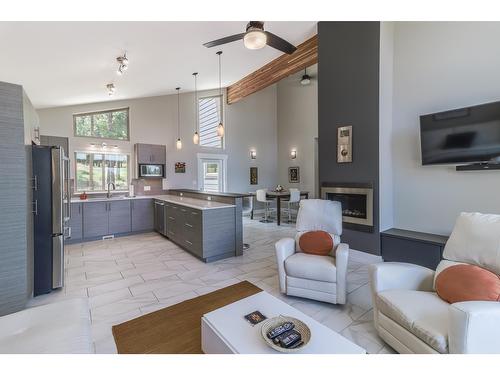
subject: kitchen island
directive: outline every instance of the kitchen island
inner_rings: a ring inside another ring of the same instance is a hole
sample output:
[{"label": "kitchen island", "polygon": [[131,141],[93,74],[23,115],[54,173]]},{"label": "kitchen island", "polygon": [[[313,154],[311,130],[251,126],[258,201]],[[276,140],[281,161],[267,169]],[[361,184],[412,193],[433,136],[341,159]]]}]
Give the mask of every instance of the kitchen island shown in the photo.
[{"label": "kitchen island", "polygon": [[235,242],[236,244],[235,255],[238,256],[243,254],[243,222],[242,218],[243,198],[252,196],[252,193],[243,193],[221,192],[211,192],[189,189],[171,189],[167,192],[171,195],[175,195],[183,197],[187,197],[215,202],[230,204],[235,206],[234,212],[235,232]]},{"label": "kitchen island", "polygon": [[155,230],[205,262],[209,262],[237,255],[236,254],[235,206],[231,204],[174,195],[156,196],[154,200],[155,210]]}]

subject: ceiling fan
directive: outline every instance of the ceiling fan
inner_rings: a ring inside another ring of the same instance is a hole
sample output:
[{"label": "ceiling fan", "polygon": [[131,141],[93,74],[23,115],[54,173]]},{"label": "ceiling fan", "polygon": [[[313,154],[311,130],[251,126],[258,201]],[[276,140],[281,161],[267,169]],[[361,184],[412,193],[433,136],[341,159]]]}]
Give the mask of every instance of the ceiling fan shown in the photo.
[{"label": "ceiling fan", "polygon": [[260,49],[267,45],[268,45],[285,53],[292,54],[297,48],[293,45],[285,40],[270,32],[264,30],[264,22],[260,21],[250,21],[246,27],[246,32],[226,37],[202,44],[208,48],[229,43],[243,39],[245,47],[249,49]]}]

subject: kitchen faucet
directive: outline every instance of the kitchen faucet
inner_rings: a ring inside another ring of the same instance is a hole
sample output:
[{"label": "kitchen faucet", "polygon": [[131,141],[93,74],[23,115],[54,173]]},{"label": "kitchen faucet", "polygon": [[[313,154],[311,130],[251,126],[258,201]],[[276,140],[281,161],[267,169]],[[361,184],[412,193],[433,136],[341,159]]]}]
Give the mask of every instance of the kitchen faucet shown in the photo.
[{"label": "kitchen faucet", "polygon": [[108,199],[112,197],[112,194],[110,190],[110,186],[112,185],[114,191],[116,188],[114,183],[108,183],[107,186],[107,197]]}]

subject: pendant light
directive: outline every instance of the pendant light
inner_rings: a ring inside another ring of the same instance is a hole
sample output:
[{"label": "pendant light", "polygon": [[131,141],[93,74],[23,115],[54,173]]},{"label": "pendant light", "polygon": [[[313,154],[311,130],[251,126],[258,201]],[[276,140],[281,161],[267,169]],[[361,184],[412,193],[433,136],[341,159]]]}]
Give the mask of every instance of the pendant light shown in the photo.
[{"label": "pendant light", "polygon": [[300,83],[305,86],[310,84],[311,80],[311,78],[307,73],[306,67],[304,70],[304,75],[303,75],[301,80]]},{"label": "pendant light", "polygon": [[176,88],[177,92],[177,104],[178,116],[177,120],[178,124],[177,123],[178,137],[176,143],[176,147],[178,150],[182,149],[182,143],[180,137],[180,87],[178,87]]},{"label": "pendant light", "polygon": [[[222,122],[223,114],[223,100],[221,100],[221,101],[220,122],[217,128],[217,134],[219,137],[223,137],[225,132],[224,126]],[[219,94],[222,99],[222,94],[221,75],[221,59],[222,51],[219,51],[216,53],[219,57]]]},{"label": "pendant light", "polygon": [[200,144],[199,143],[198,125],[199,118],[198,111],[198,105],[197,84],[197,77],[198,73],[196,71],[194,74],[193,72],[194,80],[195,91],[194,94],[194,99],[195,119],[195,131],[193,137],[193,143],[196,145]]}]

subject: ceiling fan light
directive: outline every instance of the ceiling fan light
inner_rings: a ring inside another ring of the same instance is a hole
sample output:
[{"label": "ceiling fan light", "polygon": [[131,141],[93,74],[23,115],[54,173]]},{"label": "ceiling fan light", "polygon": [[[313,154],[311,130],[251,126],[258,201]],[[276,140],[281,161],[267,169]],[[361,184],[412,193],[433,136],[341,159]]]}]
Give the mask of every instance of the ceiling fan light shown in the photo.
[{"label": "ceiling fan light", "polygon": [[225,133],[225,130],[223,125],[222,122],[220,123],[219,124],[217,128],[217,134],[219,137],[223,137]]},{"label": "ceiling fan light", "polygon": [[263,31],[259,30],[249,30],[244,36],[244,44],[247,49],[249,49],[254,50],[263,48],[267,43],[267,36]]},{"label": "ceiling fan light", "polygon": [[306,75],[303,75],[301,80],[300,83],[305,86],[305,85],[309,85],[311,81],[311,79],[309,75],[305,74]]}]

